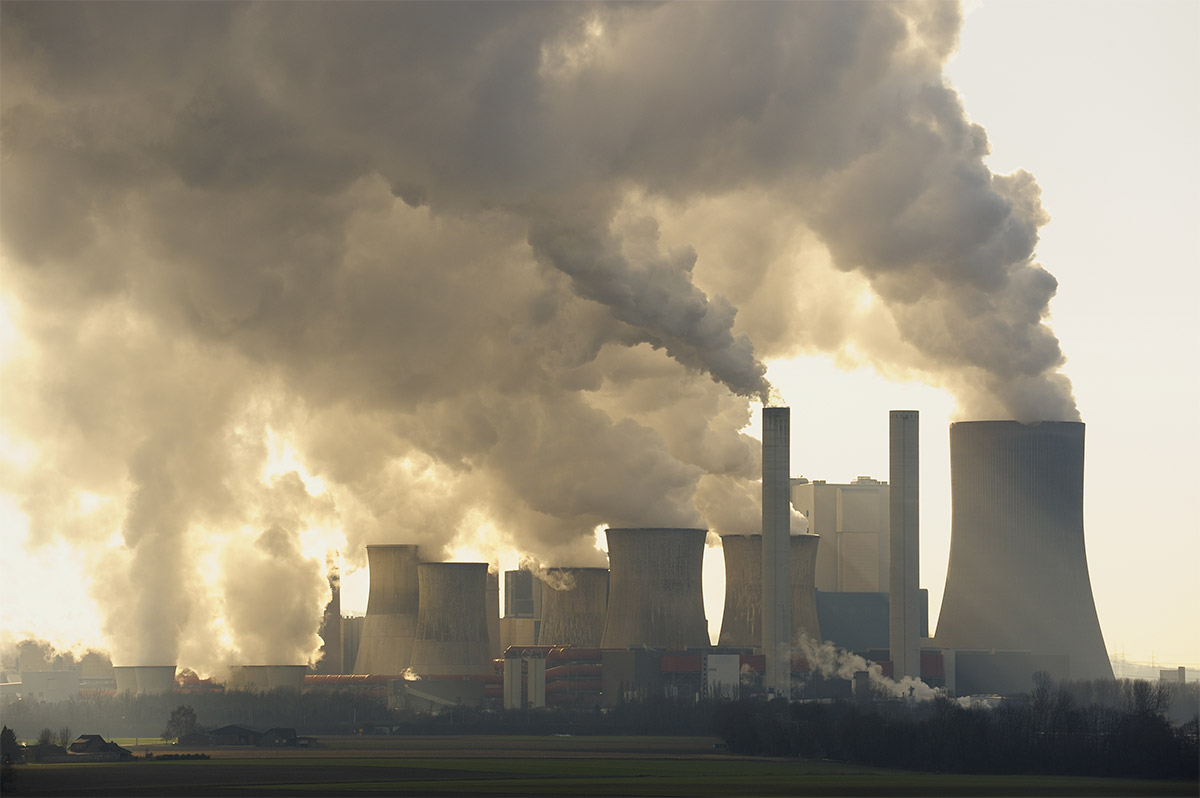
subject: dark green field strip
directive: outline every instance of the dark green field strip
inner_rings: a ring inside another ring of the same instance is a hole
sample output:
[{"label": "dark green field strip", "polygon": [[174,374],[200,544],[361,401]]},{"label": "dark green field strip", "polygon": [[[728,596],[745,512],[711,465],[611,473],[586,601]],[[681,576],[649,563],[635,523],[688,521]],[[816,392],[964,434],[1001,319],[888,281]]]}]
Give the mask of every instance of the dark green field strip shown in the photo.
[{"label": "dark green field strip", "polygon": [[324,737],[320,741],[325,750],[339,750],[404,752],[427,751],[431,754],[468,756],[482,752],[514,752],[518,753],[557,752],[598,754],[617,753],[640,755],[683,755],[692,756],[713,752],[720,739],[715,737],[595,736],[528,736],[516,735],[494,736],[380,736]]},{"label": "dark green field strip", "polygon": [[1086,778],[928,774],[857,767],[837,763],[772,760],[537,758],[468,758],[459,756],[403,759],[371,757],[324,758],[311,760],[264,757],[226,760],[25,766],[19,769],[18,788],[22,794],[75,796],[160,795],[186,796],[307,795],[370,795],[393,794],[459,796],[478,795],[501,796],[570,795],[604,796],[969,795],[976,796],[1033,795],[1073,796],[1196,795],[1195,782],[1155,782]]}]

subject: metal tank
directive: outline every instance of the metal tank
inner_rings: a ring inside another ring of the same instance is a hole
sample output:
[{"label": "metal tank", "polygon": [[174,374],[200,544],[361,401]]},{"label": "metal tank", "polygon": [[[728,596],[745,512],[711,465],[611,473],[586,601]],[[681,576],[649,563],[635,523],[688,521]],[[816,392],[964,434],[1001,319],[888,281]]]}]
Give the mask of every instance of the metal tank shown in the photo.
[{"label": "metal tank", "polygon": [[547,569],[542,579],[542,620],[538,641],[539,645],[571,645],[583,647],[599,647],[603,641],[608,602],[609,572],[607,568],[589,567],[556,567]]},{"label": "metal tank", "polygon": [[408,667],[416,629],[419,603],[417,570],[420,559],[417,545],[368,545],[367,549],[370,584],[367,609],[361,627],[354,670],[358,674],[400,674]]},{"label": "metal tank", "polygon": [[417,566],[419,593],[419,612],[410,665],[420,675],[483,675],[490,672],[490,652],[486,614],[488,563],[422,563]]},{"label": "metal tank", "polygon": [[710,645],[702,597],[702,562],[707,531],[703,529],[653,528],[610,529],[606,530],[610,563],[610,598],[602,643],[603,648],[621,648],[639,646],[677,650]]},{"label": "metal tank", "polygon": [[[762,639],[762,554],[762,535],[726,535],[721,537],[726,567],[726,596],[719,642],[720,646],[759,647]],[[794,645],[803,634],[816,641],[822,640],[816,606],[815,573],[819,535],[791,535],[789,561],[791,641]]]},{"label": "metal tank", "polygon": [[1014,650],[1069,655],[1070,679],[1113,678],[1093,600],[1085,552],[1083,518],[1084,424],[1077,422],[1044,422],[1028,425],[1010,420],[953,423],[950,428],[952,493],[951,551],[936,638],[937,646],[952,649]]}]

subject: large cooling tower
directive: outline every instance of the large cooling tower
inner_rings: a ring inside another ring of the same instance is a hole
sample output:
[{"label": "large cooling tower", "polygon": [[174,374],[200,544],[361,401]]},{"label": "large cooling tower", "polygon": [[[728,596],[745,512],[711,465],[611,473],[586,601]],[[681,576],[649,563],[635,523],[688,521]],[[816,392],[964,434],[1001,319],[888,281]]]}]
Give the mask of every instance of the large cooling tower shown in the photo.
[{"label": "large cooling tower", "polygon": [[676,650],[710,645],[704,611],[702,591],[702,566],[706,529],[641,528],[637,529],[610,529],[606,530],[610,563],[610,597],[602,646],[608,648],[643,646]]},{"label": "large cooling tower", "polygon": [[1045,422],[1029,425],[1011,421],[960,422],[950,426],[952,491],[952,538],[945,591],[936,636],[937,646],[955,649],[1018,650],[1069,655],[1071,679],[1113,678],[1093,600],[1084,546],[1083,511],[1084,424],[1076,422]]},{"label": "large cooling tower", "polygon": [[401,674],[409,664],[417,622],[418,608],[418,584],[417,571],[419,560],[417,545],[369,545],[367,549],[370,584],[367,609],[362,625],[354,669],[356,674]]},{"label": "large cooling tower", "polygon": [[[758,647],[762,639],[762,535],[727,535],[722,537],[726,571],[726,597],[719,644],[723,646]],[[791,629],[793,643],[803,634],[816,641],[822,640],[816,608],[815,579],[816,556],[819,540],[818,535],[793,535],[790,540]]]},{"label": "large cooling tower", "polygon": [[607,568],[575,568],[549,568],[542,580],[542,620],[538,641],[540,645],[573,645],[583,647],[599,647],[603,640],[608,599],[609,573]]},{"label": "large cooling tower", "polygon": [[117,693],[129,692],[139,695],[154,695],[174,691],[176,666],[118,666],[113,668]]},{"label": "large cooling tower", "polygon": [[413,670],[422,675],[481,675],[489,672],[490,656],[486,612],[488,563],[422,563],[417,566],[419,590],[419,607],[417,627],[410,664]]}]

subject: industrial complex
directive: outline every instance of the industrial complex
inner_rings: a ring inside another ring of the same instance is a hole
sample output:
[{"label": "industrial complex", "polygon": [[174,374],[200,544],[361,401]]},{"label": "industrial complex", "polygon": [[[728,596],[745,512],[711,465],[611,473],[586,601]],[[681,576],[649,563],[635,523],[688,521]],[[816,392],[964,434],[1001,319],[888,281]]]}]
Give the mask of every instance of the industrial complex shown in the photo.
[{"label": "industrial complex", "polygon": [[[607,528],[608,569],[566,564],[505,572],[503,612],[500,603],[500,575],[483,563],[425,561],[417,545],[368,545],[369,599],[364,618],[342,616],[336,567],[329,568],[333,596],[322,624],[323,654],[318,663],[241,664],[205,683],[228,690],[357,688],[385,696],[391,705],[425,709],[488,702],[509,707],[560,705],[602,706],[659,695],[679,697],[804,696],[815,679],[828,692],[891,676],[894,696],[918,680],[952,695],[1028,692],[1038,670],[1059,678],[1112,678],[1089,581],[1082,521],[1084,424],[1063,422],[976,421],[955,423],[950,428],[953,511],[951,550],[940,619],[931,635],[927,592],[920,585],[918,412],[893,410],[890,419],[890,471],[887,482],[863,476],[846,485],[790,477],[790,409],[768,406],[763,413],[762,528],[722,536],[726,583],[724,613],[716,646],[710,642],[702,592],[702,564],[709,531],[692,528]],[[141,695],[182,688],[173,664],[147,663],[77,674],[75,680],[45,676],[49,668],[32,667],[21,675],[26,691],[78,691],[83,683]],[[860,679],[823,671],[811,652],[821,649],[858,656],[865,664]]]}]

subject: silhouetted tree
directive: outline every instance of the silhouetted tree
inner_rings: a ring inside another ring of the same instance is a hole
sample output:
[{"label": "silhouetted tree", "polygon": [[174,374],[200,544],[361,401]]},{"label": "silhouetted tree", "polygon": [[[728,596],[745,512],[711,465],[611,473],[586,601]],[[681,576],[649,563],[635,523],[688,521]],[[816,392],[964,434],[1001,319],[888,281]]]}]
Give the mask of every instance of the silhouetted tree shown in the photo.
[{"label": "silhouetted tree", "polygon": [[180,705],[171,712],[166,728],[162,735],[164,739],[177,739],[195,733],[199,731],[196,712],[190,705]]},{"label": "silhouetted tree", "polygon": [[60,727],[58,734],[58,744],[65,748],[69,746],[73,740],[71,727],[67,726]]}]

